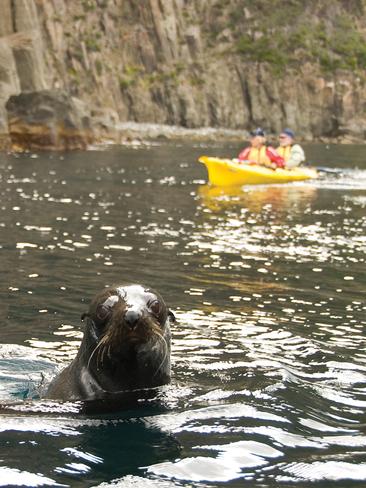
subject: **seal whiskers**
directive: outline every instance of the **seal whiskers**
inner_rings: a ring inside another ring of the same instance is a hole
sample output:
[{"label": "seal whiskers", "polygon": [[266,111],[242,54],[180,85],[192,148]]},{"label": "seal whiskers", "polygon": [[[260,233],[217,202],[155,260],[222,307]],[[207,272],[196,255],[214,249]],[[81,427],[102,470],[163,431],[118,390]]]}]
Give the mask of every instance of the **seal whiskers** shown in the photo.
[{"label": "seal whiskers", "polygon": [[[98,351],[97,358],[97,370],[98,368],[101,351],[102,350],[103,352],[105,345],[105,340],[106,336],[104,336],[98,343],[93,350],[89,358],[87,365],[87,370],[88,368],[89,370],[91,361],[95,353]],[[103,364],[103,360],[102,359],[101,364]]]},{"label": "seal whiskers", "polygon": [[168,346],[166,340],[163,335],[156,331],[154,331],[157,338],[158,338],[158,343],[159,341],[163,344],[164,348],[164,354],[163,358],[160,363],[155,372],[153,376],[155,376],[157,375],[164,364],[167,358],[168,354]]}]

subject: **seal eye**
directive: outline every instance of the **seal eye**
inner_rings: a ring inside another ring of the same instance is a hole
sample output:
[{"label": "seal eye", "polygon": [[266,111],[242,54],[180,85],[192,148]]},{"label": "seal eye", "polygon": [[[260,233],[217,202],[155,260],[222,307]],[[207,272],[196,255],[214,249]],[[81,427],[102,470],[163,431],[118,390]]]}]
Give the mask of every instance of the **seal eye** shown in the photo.
[{"label": "seal eye", "polygon": [[159,315],[161,311],[161,304],[157,299],[150,304],[150,309],[152,313],[156,316],[160,316]]},{"label": "seal eye", "polygon": [[117,303],[119,299],[118,296],[113,295],[108,298],[104,303],[98,305],[96,311],[96,316],[97,320],[103,323],[104,322],[108,319],[112,312],[113,306]]},{"label": "seal eye", "polygon": [[111,308],[104,305],[105,304],[99,304],[96,311],[96,318],[100,321],[104,322],[108,317],[111,313]]}]

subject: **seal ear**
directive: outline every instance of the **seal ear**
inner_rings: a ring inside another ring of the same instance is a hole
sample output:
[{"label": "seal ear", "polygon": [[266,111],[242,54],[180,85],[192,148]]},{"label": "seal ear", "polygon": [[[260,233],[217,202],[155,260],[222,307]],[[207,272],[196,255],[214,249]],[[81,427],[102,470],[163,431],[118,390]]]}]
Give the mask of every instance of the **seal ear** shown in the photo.
[{"label": "seal ear", "polygon": [[173,312],[169,310],[168,313],[168,318],[169,318],[171,323],[175,323],[176,322],[176,318]]}]

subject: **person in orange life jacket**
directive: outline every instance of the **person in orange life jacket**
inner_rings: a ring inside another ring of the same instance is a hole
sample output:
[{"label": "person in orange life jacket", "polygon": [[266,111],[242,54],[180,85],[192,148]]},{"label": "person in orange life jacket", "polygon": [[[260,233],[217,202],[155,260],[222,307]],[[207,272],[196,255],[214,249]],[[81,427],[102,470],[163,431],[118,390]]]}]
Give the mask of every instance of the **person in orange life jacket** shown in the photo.
[{"label": "person in orange life jacket", "polygon": [[279,138],[279,142],[281,144],[277,148],[278,155],[279,153],[285,161],[285,168],[290,169],[294,168],[298,166],[305,161],[305,156],[304,152],[302,148],[299,144],[294,143],[295,134],[291,129],[287,128],[280,133]]},{"label": "person in orange life jacket", "polygon": [[238,156],[239,162],[246,162],[250,164],[256,164],[269,167],[273,169],[284,167],[284,159],[277,153],[275,149],[265,144],[266,138],[264,130],[260,128],[258,128],[251,132],[250,146],[241,151]]}]

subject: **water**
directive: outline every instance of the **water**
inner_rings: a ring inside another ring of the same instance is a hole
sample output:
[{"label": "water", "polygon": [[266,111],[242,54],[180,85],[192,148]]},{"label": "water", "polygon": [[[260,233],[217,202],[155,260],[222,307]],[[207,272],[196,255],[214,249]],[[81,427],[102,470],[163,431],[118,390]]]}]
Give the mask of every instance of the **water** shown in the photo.
[{"label": "water", "polygon": [[[284,185],[262,186],[224,191],[207,187],[205,168],[196,162],[199,155],[235,156],[240,148],[232,146],[161,143],[148,146],[117,147],[84,153],[0,156],[1,343],[0,350],[0,485],[53,486],[96,486],[116,480],[123,487],[289,486],[345,487],[366,486],[366,364],[365,341],[366,158],[363,146],[307,146],[308,157],[318,165],[343,169],[342,175],[326,174],[318,181]],[[141,282],[158,290],[178,317],[173,329],[173,383],[153,392],[140,402],[129,402],[118,411],[102,413],[103,407],[90,412],[82,404],[60,404],[38,399],[52,375],[75,355],[83,331],[80,316],[87,308],[89,299],[105,285],[123,282]]]}]

